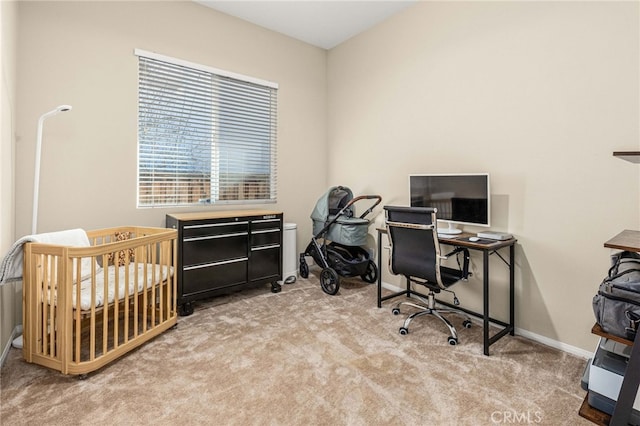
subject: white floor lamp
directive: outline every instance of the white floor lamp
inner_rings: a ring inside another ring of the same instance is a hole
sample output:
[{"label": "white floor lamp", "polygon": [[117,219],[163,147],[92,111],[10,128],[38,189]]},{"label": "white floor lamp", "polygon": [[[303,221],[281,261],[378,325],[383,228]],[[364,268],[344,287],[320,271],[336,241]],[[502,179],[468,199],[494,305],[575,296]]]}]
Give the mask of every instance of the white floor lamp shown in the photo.
[{"label": "white floor lamp", "polygon": [[33,205],[32,228],[31,233],[36,235],[37,225],[38,206],[39,192],[40,161],[41,156],[42,134],[43,124],[45,119],[63,112],[69,111],[73,108],[69,105],[61,105],[54,109],[44,114],[39,118],[37,132],[37,139],[35,159],[35,169],[34,184]]},{"label": "white floor lamp", "polygon": [[[40,162],[41,156],[42,136],[43,124],[46,119],[62,112],[70,111],[73,108],[69,105],[60,105],[53,110],[46,113],[41,116],[38,121],[36,150],[35,155],[35,171],[34,180],[33,203],[33,210],[31,234],[36,234],[37,228],[38,205],[39,193]],[[21,335],[12,340],[12,345],[16,348],[23,348],[23,336]]]}]

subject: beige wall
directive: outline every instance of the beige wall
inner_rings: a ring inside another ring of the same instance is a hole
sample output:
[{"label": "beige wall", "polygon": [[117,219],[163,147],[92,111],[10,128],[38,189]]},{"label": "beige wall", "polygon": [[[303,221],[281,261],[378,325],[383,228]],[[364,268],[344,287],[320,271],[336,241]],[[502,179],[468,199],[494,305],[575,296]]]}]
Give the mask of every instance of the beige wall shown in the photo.
[{"label": "beige wall", "polygon": [[71,104],[74,110],[45,120],[43,138],[38,233],[80,227],[87,229],[124,225],[164,226],[165,213],[190,210],[195,208],[136,209],[137,113],[137,48],[279,83],[278,104],[278,204],[245,207],[277,209],[284,211],[286,221],[299,223],[299,235],[309,237],[311,225],[308,217],[317,197],[326,187],[326,80],[326,51],[264,29],[191,2],[20,2],[19,14],[18,94],[16,180],[16,236],[30,233],[36,128],[39,116],[61,104]]},{"label": "beige wall", "polygon": [[[357,192],[381,193],[385,204],[408,204],[408,173],[490,172],[492,188],[492,229],[509,231],[518,238],[516,261],[517,328],[585,350],[592,350],[595,339],[589,332],[594,320],[590,302],[608,268],[609,250],[603,248],[603,242],[624,229],[640,229],[640,166],[611,157],[614,150],[636,150],[640,147],[639,120],[639,11],[637,2],[422,2],[328,52],[329,183],[350,183]],[[504,318],[506,300],[500,297],[507,278],[498,258],[491,263],[498,285],[491,298],[496,314]],[[462,303],[481,308],[480,281],[476,278],[465,288],[457,286]],[[399,286],[400,280],[385,273],[384,280]],[[481,259],[473,258],[477,277],[481,271]]]},{"label": "beige wall", "polygon": [[[0,253],[5,253],[10,247],[14,240],[14,209],[15,205],[14,192],[14,123],[16,99],[16,42],[17,6],[15,2],[4,1],[0,3],[0,58],[1,68],[0,97]],[[21,298],[19,290],[20,285],[15,283],[6,285],[0,287],[0,353],[7,347],[16,325],[21,323]]]}]

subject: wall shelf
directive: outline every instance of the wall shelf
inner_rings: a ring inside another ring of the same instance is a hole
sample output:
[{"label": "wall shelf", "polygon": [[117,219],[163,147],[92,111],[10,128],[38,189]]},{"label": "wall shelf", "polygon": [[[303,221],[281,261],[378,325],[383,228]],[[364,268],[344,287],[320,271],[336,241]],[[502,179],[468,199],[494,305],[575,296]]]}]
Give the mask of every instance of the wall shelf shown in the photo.
[{"label": "wall shelf", "polygon": [[617,151],[613,152],[613,157],[617,157],[634,163],[640,163],[640,151]]}]

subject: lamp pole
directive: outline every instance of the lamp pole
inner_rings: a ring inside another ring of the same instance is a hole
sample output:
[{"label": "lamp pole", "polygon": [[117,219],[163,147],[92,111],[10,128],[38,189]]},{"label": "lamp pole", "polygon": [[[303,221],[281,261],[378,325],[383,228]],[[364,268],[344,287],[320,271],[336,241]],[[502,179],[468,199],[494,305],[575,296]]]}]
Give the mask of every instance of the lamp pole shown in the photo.
[{"label": "lamp pole", "polygon": [[33,190],[33,210],[31,234],[36,234],[37,225],[39,190],[40,168],[41,157],[42,135],[44,121],[49,117],[56,115],[62,112],[70,111],[73,108],[69,105],[60,105],[53,110],[46,113],[41,116],[38,121],[37,136],[35,159],[34,192]]}]

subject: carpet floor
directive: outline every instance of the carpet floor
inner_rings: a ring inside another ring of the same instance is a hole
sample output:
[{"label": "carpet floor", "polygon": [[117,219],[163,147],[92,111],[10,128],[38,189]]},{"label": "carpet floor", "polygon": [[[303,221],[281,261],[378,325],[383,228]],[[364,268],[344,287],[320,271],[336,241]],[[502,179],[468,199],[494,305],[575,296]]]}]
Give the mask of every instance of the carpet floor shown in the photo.
[{"label": "carpet floor", "polygon": [[178,326],[82,380],[25,362],[20,351],[12,348],[0,373],[0,425],[136,424],[295,425],[484,425],[501,424],[590,425],[577,414],[585,394],[579,385],[585,360],[517,336],[506,336],[491,347],[491,357],[482,355],[482,328],[478,325],[463,330],[457,317],[452,320],[458,328],[460,343],[452,347],[447,342],[448,333],[442,322],[429,316],[416,319],[406,337],[397,333],[404,317],[391,315],[391,300],[376,308],[376,287],[357,280],[343,280],[338,296],[323,294],[314,270],[309,278],[284,286],[282,292],[275,294],[266,286],[196,303],[194,315],[179,318]]}]

